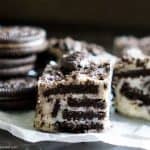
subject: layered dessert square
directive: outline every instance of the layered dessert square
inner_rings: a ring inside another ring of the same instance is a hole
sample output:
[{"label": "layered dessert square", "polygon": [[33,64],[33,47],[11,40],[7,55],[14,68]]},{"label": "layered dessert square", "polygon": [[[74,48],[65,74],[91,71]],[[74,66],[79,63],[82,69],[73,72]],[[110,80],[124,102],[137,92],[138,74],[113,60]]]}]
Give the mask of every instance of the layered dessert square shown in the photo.
[{"label": "layered dessert square", "polygon": [[150,55],[150,36],[146,36],[146,37],[139,38],[132,36],[121,36],[114,38],[113,47],[114,47],[114,51],[115,55],[120,56],[121,56],[122,52],[125,48],[140,48],[143,52],[144,54],[149,55]]},{"label": "layered dessert square", "polygon": [[109,98],[111,83],[111,78],[110,67],[109,63],[102,63],[98,64],[94,63],[94,59],[90,60],[85,53],[80,52],[76,52],[63,57],[59,64],[55,64],[51,63],[46,67],[44,73],[40,78],[38,82],[38,99],[36,111],[36,115],[34,123],[35,128],[43,131],[54,132],[71,132],[75,133],[94,132],[99,132],[105,129],[109,126]]},{"label": "layered dessert square", "polygon": [[114,74],[115,92],[115,102],[117,111],[125,115],[133,117],[141,118],[145,119],[150,120],[150,57],[143,54],[140,50],[136,48],[131,48],[133,49],[128,49],[122,58],[116,65]]}]

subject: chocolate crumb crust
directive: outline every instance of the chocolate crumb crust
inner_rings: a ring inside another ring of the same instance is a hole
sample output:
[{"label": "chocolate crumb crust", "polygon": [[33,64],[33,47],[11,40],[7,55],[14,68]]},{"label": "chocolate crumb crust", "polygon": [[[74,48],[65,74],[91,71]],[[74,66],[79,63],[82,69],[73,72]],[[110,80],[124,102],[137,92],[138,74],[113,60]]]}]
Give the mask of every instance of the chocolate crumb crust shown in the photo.
[{"label": "chocolate crumb crust", "polygon": [[133,101],[140,100],[138,101],[143,102],[139,104],[142,105],[148,105],[149,107],[150,103],[150,95],[148,94],[145,95],[142,90],[138,90],[140,89],[130,87],[130,86],[126,81],[122,86],[120,90],[121,93],[128,98]]},{"label": "chocolate crumb crust", "polygon": [[55,126],[57,132],[58,131],[63,132],[78,133],[85,133],[89,131],[87,130],[93,129],[97,131],[98,132],[104,129],[104,125],[100,123],[96,123],[92,122],[91,123],[81,124],[69,123],[65,121],[62,122],[58,121],[57,121],[54,126]]}]

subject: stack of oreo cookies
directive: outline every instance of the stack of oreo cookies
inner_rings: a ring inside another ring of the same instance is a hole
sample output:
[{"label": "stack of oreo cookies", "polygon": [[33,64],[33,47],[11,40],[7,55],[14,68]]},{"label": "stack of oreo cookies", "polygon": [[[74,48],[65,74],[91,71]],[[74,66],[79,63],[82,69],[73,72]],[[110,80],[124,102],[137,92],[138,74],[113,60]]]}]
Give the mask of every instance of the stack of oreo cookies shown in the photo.
[{"label": "stack of oreo cookies", "polygon": [[0,27],[0,76],[6,77],[7,76],[14,76],[23,75],[27,73],[28,73],[28,71],[34,68],[34,65],[36,60],[36,56],[35,54],[45,50],[46,46],[47,46],[46,37],[46,33],[43,29],[32,27],[20,27],[16,26],[14,27]]},{"label": "stack of oreo cookies", "polygon": [[[0,79],[1,77],[0,86],[0,108],[6,109],[9,108],[17,108],[17,106],[21,106],[18,108],[24,108],[24,106],[28,104],[29,108],[33,102],[31,99],[35,100],[36,90],[35,91],[36,85],[36,79],[29,77],[28,76],[29,71],[30,71],[35,68],[35,63],[37,58],[37,54],[45,50],[47,46],[46,35],[46,33],[44,29],[34,27],[24,26],[11,26],[7,27],[0,27]],[[22,93],[26,93],[25,95]],[[29,86],[32,85],[31,87]]]}]

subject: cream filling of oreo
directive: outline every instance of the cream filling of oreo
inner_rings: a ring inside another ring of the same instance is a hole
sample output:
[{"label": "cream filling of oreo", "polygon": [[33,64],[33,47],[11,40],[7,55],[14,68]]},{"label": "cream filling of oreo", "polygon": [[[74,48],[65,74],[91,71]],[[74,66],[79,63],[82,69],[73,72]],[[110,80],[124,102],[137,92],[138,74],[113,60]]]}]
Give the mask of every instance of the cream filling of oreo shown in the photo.
[{"label": "cream filling of oreo", "polygon": [[38,39],[40,40],[30,41],[32,42],[20,43],[0,43],[0,48],[17,48],[28,47],[32,47],[41,45],[46,43],[46,39]]}]

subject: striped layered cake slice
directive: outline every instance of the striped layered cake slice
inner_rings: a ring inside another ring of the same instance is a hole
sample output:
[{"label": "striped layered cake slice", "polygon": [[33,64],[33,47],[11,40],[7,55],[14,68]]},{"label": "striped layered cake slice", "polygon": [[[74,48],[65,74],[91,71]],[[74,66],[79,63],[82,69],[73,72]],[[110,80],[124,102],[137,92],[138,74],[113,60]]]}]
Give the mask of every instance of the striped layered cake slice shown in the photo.
[{"label": "striped layered cake slice", "polygon": [[66,57],[61,61],[61,65],[53,65],[51,64],[46,67],[45,71],[38,81],[38,92],[39,96],[36,111],[36,115],[34,123],[35,128],[45,131],[52,132],[71,132],[75,133],[94,132],[99,132],[105,129],[109,124],[109,104],[110,80],[111,76],[110,75],[110,65],[107,63],[100,63],[99,65],[87,60],[87,64],[80,61],[85,61],[86,56],[78,52]]},{"label": "striped layered cake slice", "polygon": [[136,48],[132,48],[127,50],[123,58],[118,62],[116,66],[114,75],[115,89],[115,93],[116,107],[117,111],[123,114],[128,116],[141,118],[145,119],[150,120],[150,58],[149,56],[145,56],[140,50]]}]

